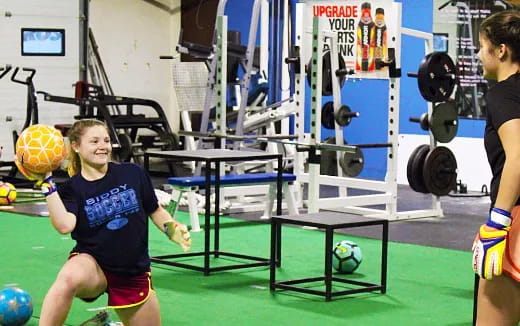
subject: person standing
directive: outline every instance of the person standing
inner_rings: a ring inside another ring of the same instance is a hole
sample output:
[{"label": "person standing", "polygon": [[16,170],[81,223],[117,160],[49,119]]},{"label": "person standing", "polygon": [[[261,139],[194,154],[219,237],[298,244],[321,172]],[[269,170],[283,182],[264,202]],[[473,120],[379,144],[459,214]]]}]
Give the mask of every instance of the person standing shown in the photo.
[{"label": "person standing", "polygon": [[520,221],[520,139],[520,10],[504,10],[490,16],[483,21],[480,27],[479,40],[480,45],[479,58],[482,63],[484,77],[497,81],[486,93],[487,106],[487,116],[484,143],[492,173],[491,188],[491,206],[486,223],[481,226],[473,244],[473,269],[481,278],[478,292],[477,311],[477,325],[517,325],[520,321]]}]

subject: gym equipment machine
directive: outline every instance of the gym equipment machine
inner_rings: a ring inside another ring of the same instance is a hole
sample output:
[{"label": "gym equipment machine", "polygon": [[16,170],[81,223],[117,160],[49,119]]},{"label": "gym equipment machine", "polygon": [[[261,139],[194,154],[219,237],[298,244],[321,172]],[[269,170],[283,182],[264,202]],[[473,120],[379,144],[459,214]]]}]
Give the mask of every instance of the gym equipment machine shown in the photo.
[{"label": "gym equipment machine", "polygon": [[[155,100],[108,95],[104,94],[102,87],[80,81],[75,84],[75,98],[56,96],[43,91],[36,92],[43,95],[46,101],[71,104],[79,106],[79,114],[73,117],[77,119],[98,119],[104,121],[108,127],[115,154],[120,161],[128,161],[132,158],[135,162],[140,163],[144,151],[148,149],[173,150],[179,149],[180,143],[177,135],[172,131],[162,107]],[[114,114],[109,111],[109,106],[116,106],[121,109],[121,114]],[[140,130],[154,131],[154,135],[141,135]],[[174,174],[173,166],[169,163],[170,173]]]},{"label": "gym equipment machine", "polygon": [[[24,67],[15,67],[10,79],[15,83],[21,84],[27,87],[26,98],[26,114],[23,126],[20,131],[20,133],[25,129],[31,125],[39,122],[38,106],[36,93],[33,81],[36,70],[32,68]],[[2,181],[12,183],[15,187],[22,188],[33,188],[34,182],[30,181],[23,177],[17,176],[18,170],[13,161],[0,161],[0,167],[10,167],[9,172],[5,175],[1,177]],[[10,72],[13,67],[9,64],[4,67],[0,67],[0,79]],[[12,130],[13,148],[14,148],[19,135],[18,131]],[[25,78],[20,75],[26,73]]]},{"label": "gym equipment machine", "polygon": [[[386,147],[388,152],[386,174],[383,181],[355,178],[340,175],[336,176],[320,175],[319,165],[309,153],[309,173],[304,172],[303,156],[298,156],[298,161],[296,173],[299,182],[308,183],[308,193],[307,206],[310,212],[317,212],[321,209],[338,210],[361,215],[382,216],[391,220],[397,220],[437,216],[443,216],[438,196],[432,194],[432,206],[427,208],[407,211],[397,211],[397,149],[399,129],[400,69],[400,41],[402,33],[425,40],[427,52],[432,48],[432,34],[404,28],[400,24],[401,5],[393,2],[391,15],[397,23],[393,35],[388,37],[388,60],[379,63],[388,67],[389,90],[388,95],[388,137],[385,143],[377,144],[339,144],[338,151],[345,151],[345,146],[363,149],[377,147]],[[297,30],[297,44],[302,52],[311,50],[312,73],[311,77],[311,113],[310,134],[306,135],[303,129],[304,121],[301,119],[296,122],[296,134],[301,135],[298,143],[307,143],[309,147],[315,149],[317,155],[329,146],[332,150],[334,146],[321,143],[321,115],[317,113],[321,107],[322,76],[328,74],[323,70],[321,61],[324,40],[329,39],[334,40],[334,33],[321,30],[317,21],[321,18],[313,18],[313,35],[307,38],[313,40],[312,44],[308,40],[306,44],[301,40],[306,38],[306,29],[310,22],[301,17],[303,12],[311,11],[303,4],[299,4],[300,8]],[[453,84],[456,78],[446,75],[426,82],[430,84],[423,84],[425,72],[421,71],[421,86],[432,86],[442,88],[445,83]],[[332,116],[339,115],[341,104],[338,97],[341,80],[332,77],[332,89],[334,97],[334,108]],[[320,198],[319,191],[320,184],[338,187],[339,197]],[[305,99],[305,88],[301,82],[302,76],[296,75],[298,88],[296,101]],[[433,159],[445,158],[445,151],[441,149],[430,156],[433,163],[438,161]],[[352,188],[369,192],[365,195],[348,195],[346,190]],[[441,189],[445,184],[435,184],[437,169],[426,178]],[[342,142],[341,125],[336,125],[335,142]],[[332,76],[340,69],[335,60],[331,60]],[[366,206],[384,205],[386,209],[374,209]],[[305,67],[302,62],[307,60],[302,56],[300,71],[304,71]],[[435,147],[435,140],[430,133],[431,147]],[[429,117],[434,116],[429,102]],[[328,47],[332,51],[335,47],[332,41]],[[331,58],[335,58],[336,54],[331,52]],[[439,68],[433,65],[428,68]],[[337,170],[341,174],[341,166]]]}]

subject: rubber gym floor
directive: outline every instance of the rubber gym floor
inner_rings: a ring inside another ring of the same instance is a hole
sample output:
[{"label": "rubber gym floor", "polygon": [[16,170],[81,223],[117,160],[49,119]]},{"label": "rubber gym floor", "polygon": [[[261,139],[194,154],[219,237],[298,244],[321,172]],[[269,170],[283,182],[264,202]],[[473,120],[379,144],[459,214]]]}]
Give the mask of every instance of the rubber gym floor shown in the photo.
[{"label": "rubber gym floor", "polygon": [[[242,269],[214,273],[204,277],[201,272],[156,264],[152,264],[153,282],[160,302],[163,325],[348,325],[471,325],[473,296],[473,274],[471,270],[471,243],[478,226],[484,221],[490,198],[464,198],[442,197],[442,204],[445,216],[441,218],[428,218],[390,223],[388,262],[388,288],[386,294],[367,293],[338,297],[327,303],[321,296],[278,290],[273,294],[269,290],[269,271],[267,267]],[[47,211],[43,203],[17,205],[16,212],[0,212],[1,269],[0,286],[15,286],[25,289],[33,298],[34,312],[27,325],[37,325],[43,298],[65,260],[73,244],[71,237],[58,234],[45,216],[38,216],[38,211]],[[282,267],[276,272],[279,280],[323,275],[323,235],[322,231],[283,226]],[[221,249],[264,257],[269,255],[269,225],[248,214],[222,218]],[[346,239],[355,241],[362,248],[363,260],[358,270],[348,277],[367,282],[378,282],[380,270],[380,228],[367,227],[340,231],[334,235],[334,241]],[[66,325],[78,325],[95,314],[106,305],[106,295],[89,304],[75,299]],[[431,202],[431,196],[415,193],[406,186],[399,186],[399,210],[420,209]],[[168,241],[158,230],[150,226],[150,255],[180,253],[179,247]],[[204,233],[192,233],[194,251],[201,251]],[[212,266],[230,263],[229,258],[214,258]],[[177,219],[188,223],[188,213],[178,212]],[[202,257],[186,258],[192,263],[202,263]],[[343,289],[346,285],[336,285],[334,289]],[[111,312],[112,320],[117,320],[115,313]]]}]

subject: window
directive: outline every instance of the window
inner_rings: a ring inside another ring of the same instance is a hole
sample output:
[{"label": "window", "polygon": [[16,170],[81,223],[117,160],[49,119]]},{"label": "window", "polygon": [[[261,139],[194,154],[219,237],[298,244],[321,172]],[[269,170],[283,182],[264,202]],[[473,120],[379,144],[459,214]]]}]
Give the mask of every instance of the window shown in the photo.
[{"label": "window", "polygon": [[448,34],[446,33],[433,33],[433,48],[435,52],[448,52]]}]

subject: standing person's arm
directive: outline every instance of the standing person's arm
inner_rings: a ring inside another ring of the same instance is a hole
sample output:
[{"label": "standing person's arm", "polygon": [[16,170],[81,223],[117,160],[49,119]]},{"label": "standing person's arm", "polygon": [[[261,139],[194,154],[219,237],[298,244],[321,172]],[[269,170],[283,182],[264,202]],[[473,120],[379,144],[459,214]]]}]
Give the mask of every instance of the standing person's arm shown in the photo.
[{"label": "standing person's arm", "polygon": [[159,230],[167,235],[169,239],[177,243],[182,247],[184,251],[188,251],[190,249],[191,243],[190,233],[189,232],[186,225],[180,223],[174,220],[170,214],[163,207],[159,206],[155,211],[150,214],[150,216],[153,222]]},{"label": "standing person's arm", "polygon": [[520,119],[514,119],[506,122],[498,129],[498,133],[505,152],[505,161],[500,181],[497,198],[495,203],[495,207],[503,209],[509,212],[513,209],[520,195]]}]

